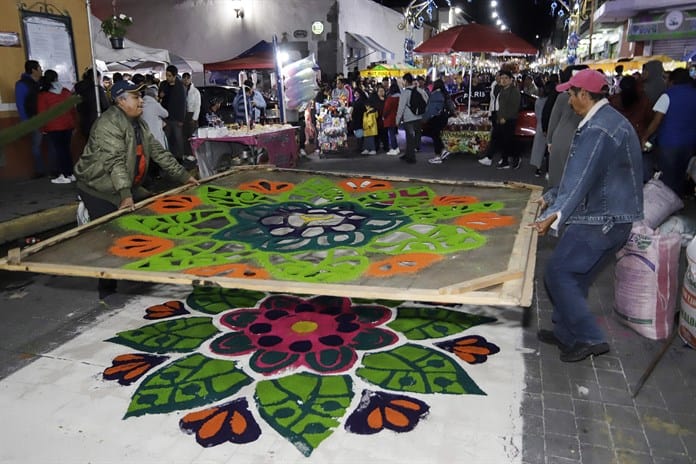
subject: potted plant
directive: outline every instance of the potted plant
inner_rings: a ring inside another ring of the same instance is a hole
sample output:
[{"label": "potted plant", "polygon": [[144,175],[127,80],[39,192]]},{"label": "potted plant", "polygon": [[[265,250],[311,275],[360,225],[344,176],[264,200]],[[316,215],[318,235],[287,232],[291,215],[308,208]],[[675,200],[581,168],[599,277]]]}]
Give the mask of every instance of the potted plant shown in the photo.
[{"label": "potted plant", "polygon": [[129,26],[133,24],[133,18],[120,12],[120,15],[114,15],[105,19],[101,25],[102,32],[110,39],[112,47],[116,49],[123,49],[123,39]]}]

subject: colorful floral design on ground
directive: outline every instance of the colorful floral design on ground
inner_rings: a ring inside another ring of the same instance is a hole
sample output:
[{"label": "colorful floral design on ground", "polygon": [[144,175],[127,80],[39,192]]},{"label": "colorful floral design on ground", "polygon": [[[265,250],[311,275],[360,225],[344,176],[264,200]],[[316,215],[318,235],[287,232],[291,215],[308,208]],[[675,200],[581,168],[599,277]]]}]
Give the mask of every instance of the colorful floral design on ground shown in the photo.
[{"label": "colorful floral design on ground", "polygon": [[[103,373],[104,380],[114,380],[124,385],[137,384],[123,418],[183,411],[178,427],[204,447],[251,443],[263,433],[258,421],[263,420],[307,457],[333,433],[374,434],[387,430],[402,433],[414,430],[420,421],[428,419],[427,395],[486,395],[463,366],[476,370],[500,349],[477,334],[462,333],[478,325],[495,322],[493,318],[448,310],[441,307],[395,301],[319,296],[310,297],[204,287],[195,288],[185,302],[173,300],[145,308],[143,318],[155,322],[119,333],[108,341],[130,347],[138,352],[119,355]],[[357,378],[373,387],[355,391]]]},{"label": "colorful floral design on ground", "polygon": [[193,195],[175,195],[161,198],[149,206],[150,214],[131,214],[117,220],[119,226],[132,234],[115,239],[110,249],[113,255],[130,260],[124,267],[136,270],[186,273],[204,277],[222,276],[226,277],[327,283],[350,282],[364,277],[387,278],[417,272],[442,260],[444,256],[482,247],[487,241],[484,231],[514,224],[515,218],[495,213],[505,207],[502,202],[482,202],[472,196],[438,195],[428,186],[396,187],[390,181],[361,178],[352,178],[336,182],[315,176],[297,184],[261,179],[241,184],[234,190],[210,185],[198,188]]}]

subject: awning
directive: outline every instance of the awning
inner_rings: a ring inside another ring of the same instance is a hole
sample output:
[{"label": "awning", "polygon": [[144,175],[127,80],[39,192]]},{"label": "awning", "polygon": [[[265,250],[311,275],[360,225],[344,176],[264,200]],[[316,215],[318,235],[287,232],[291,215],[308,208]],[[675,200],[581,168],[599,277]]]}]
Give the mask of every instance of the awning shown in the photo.
[{"label": "awning", "polygon": [[351,32],[346,32],[347,35],[353,38],[358,42],[367,48],[371,50],[371,52],[367,52],[360,57],[362,58],[376,52],[383,54],[382,59],[389,59],[393,60],[395,58],[395,54],[386,48],[375,41],[375,40],[368,36],[355,33]]}]

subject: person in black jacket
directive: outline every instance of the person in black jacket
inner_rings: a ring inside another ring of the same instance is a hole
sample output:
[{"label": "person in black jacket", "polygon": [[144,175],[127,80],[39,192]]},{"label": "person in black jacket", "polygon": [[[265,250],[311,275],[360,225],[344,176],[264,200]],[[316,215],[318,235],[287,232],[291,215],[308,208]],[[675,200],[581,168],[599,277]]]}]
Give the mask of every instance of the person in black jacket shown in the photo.
[{"label": "person in black jacket", "polygon": [[[27,60],[24,67],[25,71],[15,85],[15,99],[18,113],[21,121],[25,121],[37,115],[37,100],[40,88],[39,82],[42,76],[43,71],[38,61],[34,60]],[[44,177],[47,173],[41,149],[42,139],[42,133],[40,128],[32,132],[32,153],[34,160],[34,168],[36,177]]]},{"label": "person in black jacket", "polygon": [[171,65],[166,68],[166,82],[160,87],[160,95],[162,99],[162,104],[169,114],[166,127],[170,150],[175,156],[179,160],[183,159],[184,153],[184,142],[183,127],[186,116],[186,89],[183,83],[178,76],[178,67]]},{"label": "person in black jacket", "polygon": [[[93,69],[89,68],[82,76],[82,79],[75,86],[74,93],[83,99],[77,106],[77,110],[79,117],[79,127],[85,139],[89,138],[90,131],[98,116],[97,110]],[[100,85],[98,89],[99,95],[100,113],[103,113],[110,105],[104,88]],[[101,73],[97,72],[97,78],[101,79]]]}]

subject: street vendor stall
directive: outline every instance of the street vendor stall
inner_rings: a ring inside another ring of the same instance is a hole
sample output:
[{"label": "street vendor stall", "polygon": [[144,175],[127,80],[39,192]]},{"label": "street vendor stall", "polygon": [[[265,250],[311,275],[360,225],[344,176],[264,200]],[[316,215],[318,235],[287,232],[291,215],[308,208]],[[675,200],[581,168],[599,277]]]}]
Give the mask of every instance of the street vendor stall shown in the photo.
[{"label": "street vendor stall", "polygon": [[334,101],[330,101],[323,104],[316,104],[317,142],[323,157],[328,152],[337,151],[346,148],[348,139],[348,125],[350,121],[351,112],[352,108],[345,105],[345,102]]},{"label": "street vendor stall", "polygon": [[420,75],[427,75],[427,69],[423,68],[419,68],[405,64],[399,65],[393,65],[379,64],[371,68],[360,71],[360,77],[365,78],[372,78],[381,79],[385,77],[394,78],[401,78],[407,72],[415,76]]},{"label": "street vendor stall", "polygon": [[196,136],[190,139],[191,148],[197,160],[200,176],[204,178],[212,176],[227,162],[234,164],[257,164],[265,162],[278,167],[288,168],[296,165],[298,154],[295,132],[296,128],[289,125],[274,125],[256,126],[251,130],[245,127],[237,129],[235,124],[225,127],[200,128]]},{"label": "street vendor stall", "polygon": [[[515,55],[536,54],[537,48],[511,33],[502,31],[491,26],[472,23],[453,27],[430,38],[414,49],[414,53],[427,54],[440,54],[469,53],[469,61],[473,60],[473,53],[488,53],[504,55]],[[456,118],[450,118],[447,126],[442,132],[442,138],[447,150],[451,152],[485,153],[490,142],[491,130],[491,124],[488,111],[477,108],[472,109],[472,73],[473,62],[469,66],[469,86],[466,105],[461,102],[456,102],[461,114]]]},{"label": "street vendor stall", "polygon": [[650,61],[660,61],[663,65],[664,71],[670,71],[680,67],[686,67],[686,62],[677,60],[665,55],[654,55],[650,56],[637,56],[630,58],[612,58],[591,62],[585,62],[589,67],[596,70],[600,69],[609,75],[614,72],[615,67],[619,65],[623,66],[623,70],[624,74],[629,74],[635,72],[641,72],[644,64]]},{"label": "street vendor stall", "polygon": [[460,152],[467,153],[485,153],[490,143],[491,133],[491,123],[488,111],[477,111],[470,114],[461,113],[456,117],[449,118],[447,126],[441,133],[442,140],[446,150],[452,153]]}]

